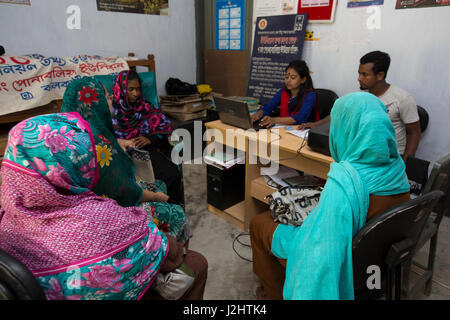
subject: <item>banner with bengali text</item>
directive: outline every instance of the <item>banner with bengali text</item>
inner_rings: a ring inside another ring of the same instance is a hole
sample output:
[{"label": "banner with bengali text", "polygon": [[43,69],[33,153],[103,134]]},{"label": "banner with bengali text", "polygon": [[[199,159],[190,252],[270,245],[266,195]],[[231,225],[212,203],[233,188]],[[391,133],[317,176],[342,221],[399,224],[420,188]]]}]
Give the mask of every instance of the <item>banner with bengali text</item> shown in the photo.
[{"label": "banner with bengali text", "polygon": [[46,57],[36,54],[31,55],[15,56],[9,56],[5,55],[0,57],[0,115],[26,110],[45,105],[54,100],[62,99],[66,88],[72,80],[87,76],[117,74],[121,71],[130,69],[125,59],[116,57],[105,58],[86,56],[64,57]]}]

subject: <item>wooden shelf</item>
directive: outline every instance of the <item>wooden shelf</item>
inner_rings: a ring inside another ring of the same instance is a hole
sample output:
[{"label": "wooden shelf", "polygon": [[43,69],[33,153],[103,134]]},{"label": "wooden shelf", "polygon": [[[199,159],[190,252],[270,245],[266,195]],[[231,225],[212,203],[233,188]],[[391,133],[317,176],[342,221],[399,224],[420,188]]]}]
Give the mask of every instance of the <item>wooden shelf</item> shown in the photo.
[{"label": "wooden shelf", "polygon": [[268,185],[267,184],[263,176],[261,176],[251,181],[251,187],[250,194],[252,197],[257,199],[267,204],[268,204],[268,200],[264,198],[267,196],[278,190],[275,188],[273,188]]},{"label": "wooden shelf", "polygon": [[233,224],[239,228],[244,230],[245,228],[245,211],[246,213],[245,201],[241,201],[235,205],[226,209],[223,211],[216,208],[211,205],[208,205],[208,211],[215,214],[229,222]]}]

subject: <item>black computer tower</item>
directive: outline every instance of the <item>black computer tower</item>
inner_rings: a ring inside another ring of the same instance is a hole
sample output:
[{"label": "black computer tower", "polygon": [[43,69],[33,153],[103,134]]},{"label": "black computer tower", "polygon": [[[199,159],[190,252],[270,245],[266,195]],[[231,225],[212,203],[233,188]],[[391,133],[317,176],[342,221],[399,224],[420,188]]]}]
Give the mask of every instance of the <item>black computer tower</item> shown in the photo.
[{"label": "black computer tower", "polygon": [[207,203],[220,210],[224,210],[244,200],[245,198],[245,164],[237,164],[230,168],[222,170],[212,165],[207,165]]}]

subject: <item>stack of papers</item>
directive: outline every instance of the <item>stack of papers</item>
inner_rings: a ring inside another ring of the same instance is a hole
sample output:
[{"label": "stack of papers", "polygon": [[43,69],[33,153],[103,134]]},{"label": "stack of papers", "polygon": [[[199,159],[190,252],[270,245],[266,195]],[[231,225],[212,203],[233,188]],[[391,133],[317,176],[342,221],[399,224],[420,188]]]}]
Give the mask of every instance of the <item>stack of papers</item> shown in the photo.
[{"label": "stack of papers", "polygon": [[309,131],[309,129],[304,129],[306,130],[287,130],[286,132],[290,133],[301,138],[306,139],[308,135]]},{"label": "stack of papers", "polygon": [[[268,177],[276,183],[281,186],[289,186],[283,179],[291,177],[299,176],[299,173],[294,169],[284,166],[280,165],[278,173],[274,175],[266,175],[264,171],[265,171],[264,168],[261,168],[261,174],[265,176],[266,177]],[[266,183],[267,181],[269,179],[266,179]]]}]

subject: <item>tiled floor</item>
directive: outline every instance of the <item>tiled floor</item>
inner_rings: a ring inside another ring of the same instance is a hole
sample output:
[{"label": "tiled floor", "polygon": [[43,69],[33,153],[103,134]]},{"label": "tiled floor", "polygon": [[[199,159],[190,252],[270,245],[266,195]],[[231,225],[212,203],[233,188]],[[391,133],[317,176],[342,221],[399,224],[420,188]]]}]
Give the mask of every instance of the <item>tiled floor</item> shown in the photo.
[{"label": "tiled floor", "polygon": [[[206,165],[192,165],[183,165],[186,207],[186,211],[191,221],[193,236],[190,243],[190,248],[200,252],[207,258],[209,264],[208,275],[204,298],[208,300],[251,300],[255,299],[252,291],[254,282],[251,263],[244,259],[251,259],[251,248],[244,244],[250,245],[249,236],[237,228],[207,210],[206,189]],[[442,300],[450,299],[450,218],[444,217],[440,227],[434,278],[431,296],[419,294],[412,299],[425,300],[429,299]],[[417,255],[417,260],[425,264],[427,251],[424,247]],[[414,267],[411,273],[412,282],[417,277],[418,269]],[[238,241],[234,239],[241,234]]]}]

